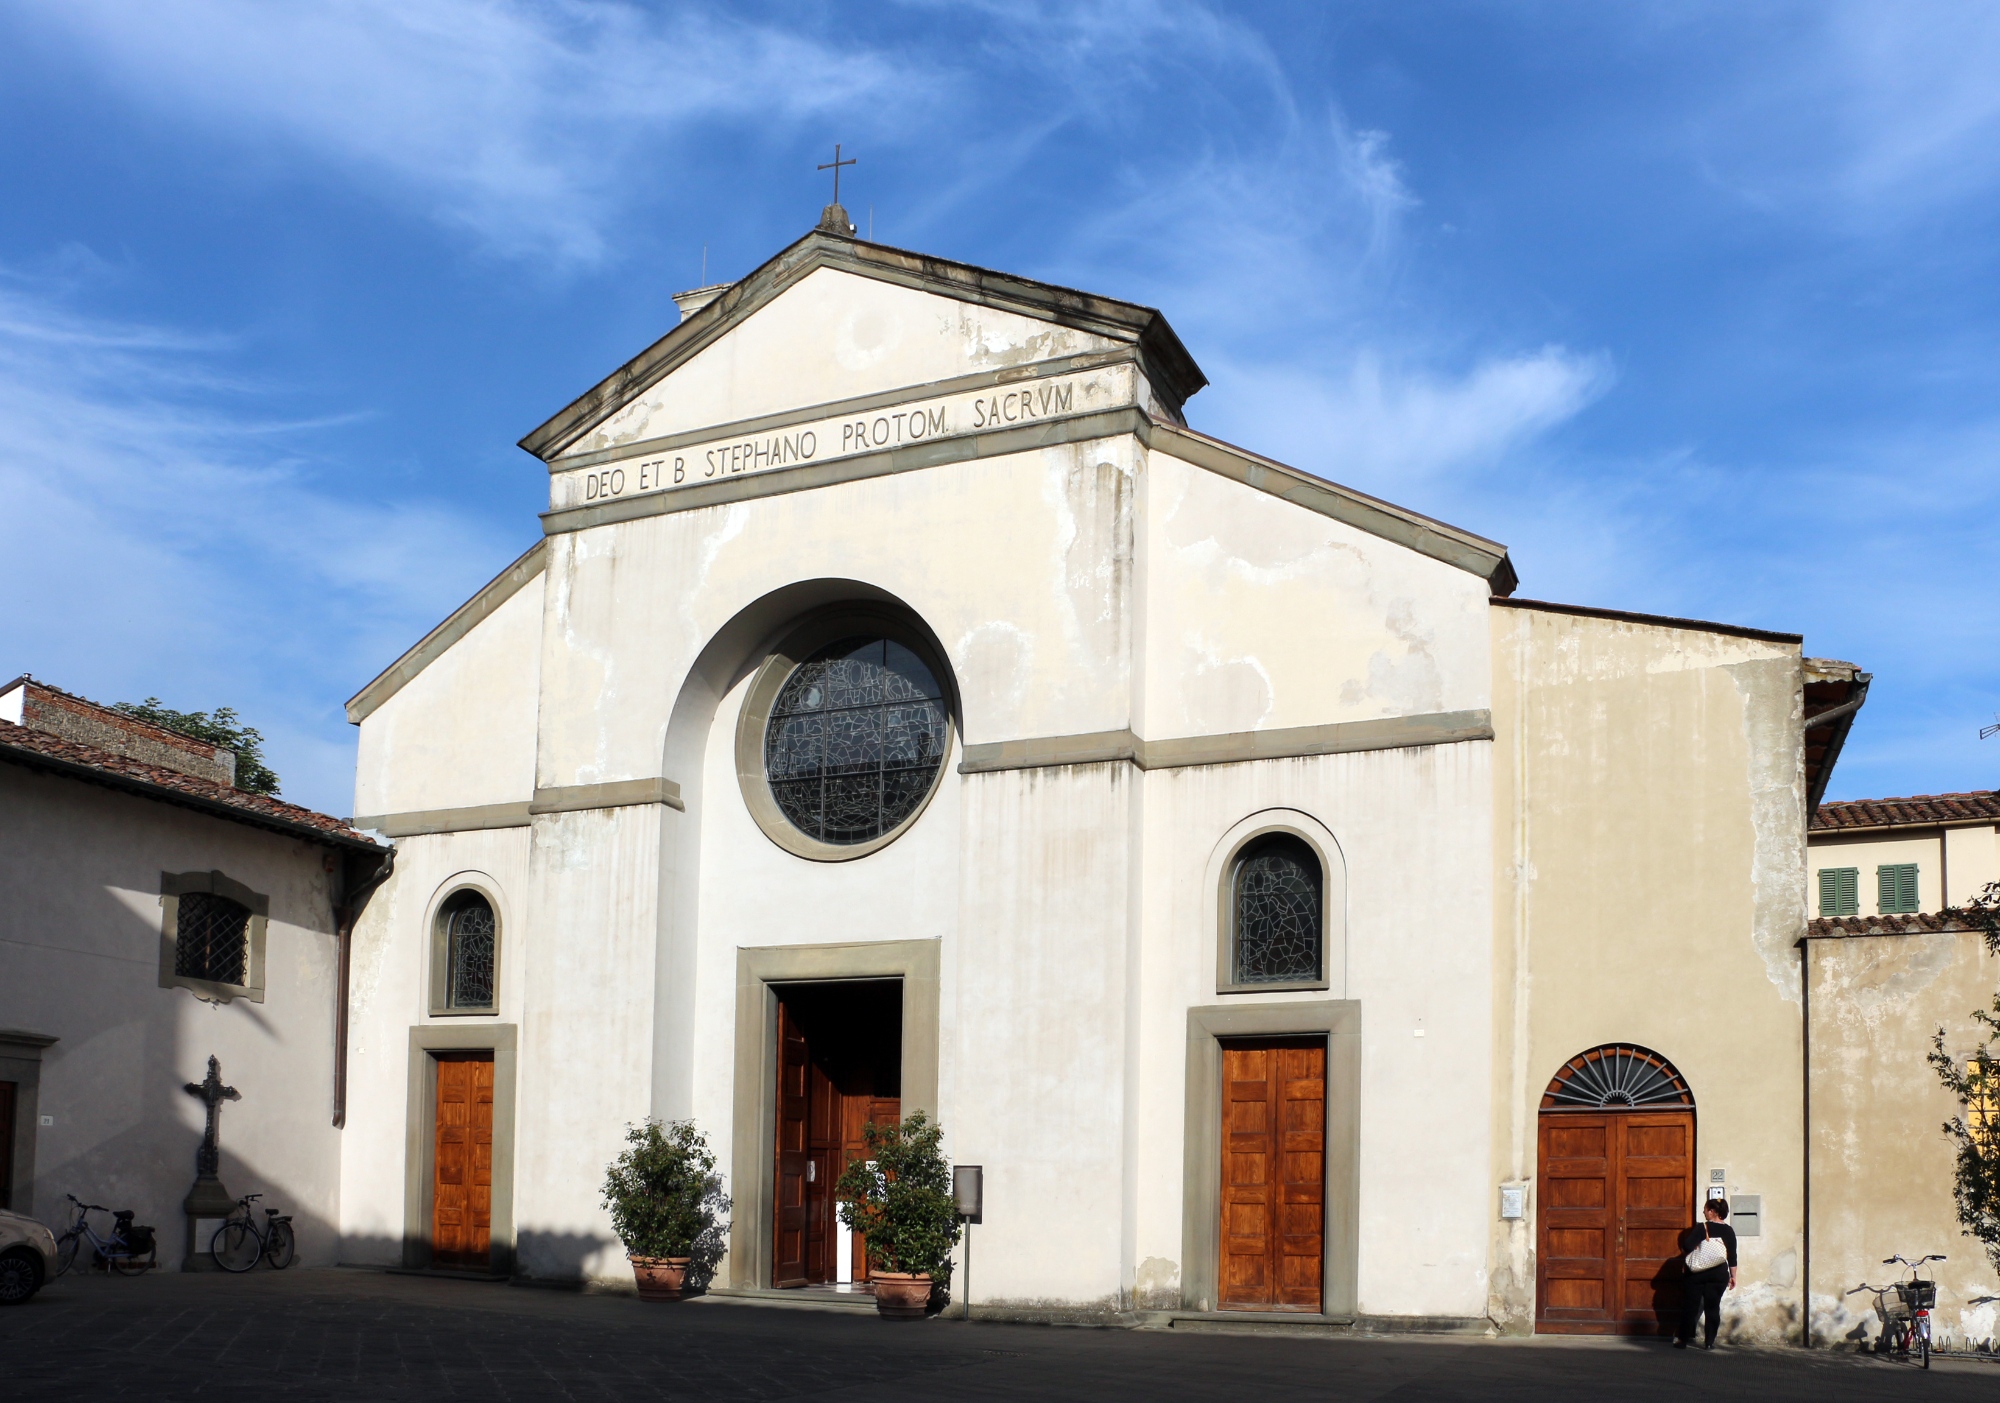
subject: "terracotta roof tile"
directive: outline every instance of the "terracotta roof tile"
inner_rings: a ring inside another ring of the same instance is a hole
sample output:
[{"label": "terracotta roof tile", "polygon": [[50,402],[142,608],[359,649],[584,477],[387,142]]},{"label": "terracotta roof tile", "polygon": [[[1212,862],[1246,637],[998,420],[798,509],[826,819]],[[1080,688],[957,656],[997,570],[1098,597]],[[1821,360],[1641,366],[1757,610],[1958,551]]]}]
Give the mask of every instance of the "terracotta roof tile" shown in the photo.
[{"label": "terracotta roof tile", "polygon": [[1809,826],[1817,831],[1992,822],[2000,825],[2000,793],[1984,791],[1821,803]]},{"label": "terracotta roof tile", "polygon": [[238,812],[220,814],[260,826],[292,830],[303,829],[338,843],[377,846],[342,820],[273,798],[138,760],[0,720],[0,760],[33,765],[38,759],[52,763],[47,768],[92,770],[117,782],[117,786],[137,792],[159,791],[148,796],[171,802],[191,802],[191,806],[213,811],[219,808]]},{"label": "terracotta roof tile", "polygon": [[1814,918],[1808,922],[1807,933],[1809,938],[1834,938],[1848,936],[1877,936],[1964,932],[1975,932],[1979,928],[1968,923],[1955,913],[1912,913],[1908,914],[1866,915]]}]

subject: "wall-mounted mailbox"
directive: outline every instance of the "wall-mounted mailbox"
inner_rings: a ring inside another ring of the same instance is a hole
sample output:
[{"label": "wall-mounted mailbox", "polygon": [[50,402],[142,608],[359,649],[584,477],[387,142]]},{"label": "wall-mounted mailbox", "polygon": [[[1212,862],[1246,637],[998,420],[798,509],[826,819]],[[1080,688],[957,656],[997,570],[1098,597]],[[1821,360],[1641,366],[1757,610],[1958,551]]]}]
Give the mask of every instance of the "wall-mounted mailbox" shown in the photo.
[{"label": "wall-mounted mailbox", "polygon": [[1761,1236],[1761,1195],[1739,1195],[1730,1198],[1730,1221],[1738,1238]]},{"label": "wall-mounted mailbox", "polygon": [[974,1224],[982,1222],[983,1200],[983,1167],[978,1165],[955,1165],[952,1174],[953,1195],[958,1216]]},{"label": "wall-mounted mailbox", "polygon": [[1526,1219],[1526,1186],[1517,1184],[1503,1184],[1500,1189],[1500,1216],[1502,1220],[1512,1221]]}]

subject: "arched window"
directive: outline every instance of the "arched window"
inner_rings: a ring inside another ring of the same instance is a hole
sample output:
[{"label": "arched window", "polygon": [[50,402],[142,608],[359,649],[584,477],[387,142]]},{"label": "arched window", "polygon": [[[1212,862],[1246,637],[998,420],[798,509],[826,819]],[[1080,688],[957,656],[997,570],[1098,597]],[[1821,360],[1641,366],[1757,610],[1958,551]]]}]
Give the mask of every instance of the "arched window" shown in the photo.
[{"label": "arched window", "polygon": [[440,912],[438,937],[441,959],[438,972],[443,998],[434,1000],[439,1012],[478,1013],[495,1009],[496,981],[497,924],[493,907],[484,895],[468,889],[452,895]]},{"label": "arched window", "polygon": [[1692,1107],[1695,1101],[1685,1080],[1663,1056],[1637,1045],[1611,1044],[1594,1048],[1571,1059],[1550,1082],[1539,1107],[1544,1111],[1569,1109],[1591,1111]]},{"label": "arched window", "polygon": [[881,636],[852,636],[820,649],[790,672],[772,704],[763,740],[764,767],[772,798],[787,821],[812,840],[842,846],[869,843],[896,829],[922,807],[938,777],[949,741],[948,711],[942,687],[931,669],[909,646]]},{"label": "arched window", "polygon": [[1236,856],[1231,875],[1231,970],[1234,983],[1241,985],[1316,984],[1324,980],[1324,886],[1321,862],[1311,846],[1293,833],[1271,833],[1247,843]]}]

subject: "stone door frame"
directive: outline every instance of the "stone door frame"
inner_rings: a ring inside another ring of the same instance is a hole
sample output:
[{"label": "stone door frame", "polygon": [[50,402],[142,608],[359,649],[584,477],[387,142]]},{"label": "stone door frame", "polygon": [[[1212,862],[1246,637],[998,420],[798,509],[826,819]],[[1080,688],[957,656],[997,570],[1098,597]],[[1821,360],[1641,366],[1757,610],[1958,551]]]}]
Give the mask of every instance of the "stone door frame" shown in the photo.
[{"label": "stone door frame", "polygon": [[1325,1036],[1327,1049],[1321,1308],[1323,1315],[1351,1317],[1358,1307],[1359,1153],[1361,1074],[1361,1003],[1357,1000],[1313,1000],[1192,1007],[1188,1008],[1183,1183],[1182,1309],[1203,1312],[1217,1311],[1221,1193],[1222,1039],[1252,1037]]},{"label": "stone door frame", "polygon": [[727,1278],[733,1288],[767,1288],[772,1284],[778,1001],[774,984],[896,979],[902,982],[901,1098],[904,1116],[919,1110],[938,1117],[941,941],[918,940],[738,948],[731,1176],[732,1208]]}]

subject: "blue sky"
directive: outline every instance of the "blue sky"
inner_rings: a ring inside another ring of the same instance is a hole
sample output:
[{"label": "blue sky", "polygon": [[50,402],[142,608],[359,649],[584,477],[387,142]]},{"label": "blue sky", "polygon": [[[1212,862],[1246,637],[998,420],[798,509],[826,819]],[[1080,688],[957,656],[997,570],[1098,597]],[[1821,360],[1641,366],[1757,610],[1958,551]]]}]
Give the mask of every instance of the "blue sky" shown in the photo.
[{"label": "blue sky", "polygon": [[535,538],[547,476],[514,440],[676,322],[674,290],[744,274],[816,220],[835,139],[861,160],[843,179],[846,206],[880,240],[1162,307],[1214,382],[1188,406],[1195,426],[1508,543],[1528,596],[1802,631],[1810,653],[1859,661],[1878,679],[1831,787],[1837,798],[1995,786],[2000,742],[1976,739],[2000,705],[2000,600],[1992,564],[2000,469],[2000,8],[1946,4],[1173,3],[640,5],[599,0],[17,0],[0,13],[0,542],[12,603],[0,625],[0,663],[104,701],[156,694],[182,709],[231,704],[264,730],[287,797],[341,814],[350,808],[353,735],[341,702]]}]

